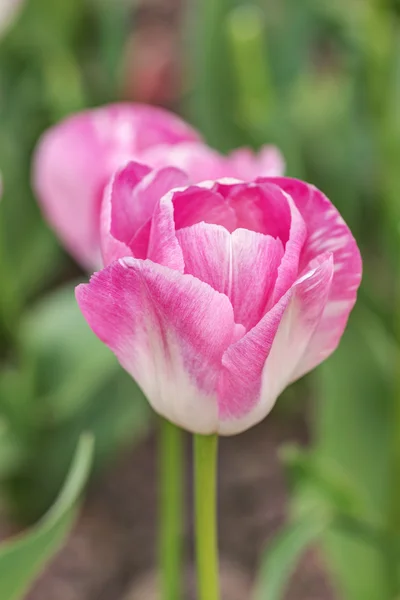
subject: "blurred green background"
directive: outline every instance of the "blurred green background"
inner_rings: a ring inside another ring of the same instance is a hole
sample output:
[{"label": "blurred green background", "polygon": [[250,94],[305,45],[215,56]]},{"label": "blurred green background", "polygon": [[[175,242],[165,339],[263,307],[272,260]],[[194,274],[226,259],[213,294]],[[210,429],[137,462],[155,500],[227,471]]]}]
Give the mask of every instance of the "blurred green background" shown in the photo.
[{"label": "blurred green background", "polygon": [[[399,362],[400,295],[400,3],[396,0],[215,0],[143,2],[139,5],[131,0],[26,0],[15,20],[0,38],[0,162],[4,191],[0,212],[0,493],[3,513],[30,523],[49,506],[61,484],[82,430],[92,429],[96,436],[96,463],[99,470],[123,446],[141,438],[151,423],[151,414],[140,392],[111,355],[89,331],[74,302],[73,285],[86,277],[61,248],[41,216],[30,187],[31,154],[41,132],[71,112],[119,99],[154,102],[178,111],[198,127],[211,145],[224,152],[239,145],[277,144],[285,155],[288,175],[304,178],[321,188],[337,206],[357,238],[364,258],[364,277],[358,303],[340,347],[333,357],[289,392],[296,398],[296,410],[312,397],[312,446],[307,452],[294,449],[284,453],[292,489],[294,515],[329,506],[359,518],[372,527],[391,531],[400,526],[400,378],[396,373]],[[343,598],[363,600],[392,598],[383,555],[376,548],[345,533],[323,533],[322,543]],[[145,33],[150,12],[156,11],[159,30],[146,38]],[[165,60],[157,63],[157,43]]]}]

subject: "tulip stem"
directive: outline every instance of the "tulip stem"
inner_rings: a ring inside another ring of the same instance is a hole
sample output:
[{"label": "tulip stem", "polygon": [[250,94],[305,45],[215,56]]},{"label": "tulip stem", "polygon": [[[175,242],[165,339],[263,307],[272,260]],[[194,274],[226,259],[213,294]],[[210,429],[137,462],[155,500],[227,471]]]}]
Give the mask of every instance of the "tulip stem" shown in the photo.
[{"label": "tulip stem", "polygon": [[194,467],[195,489],[195,516],[196,538],[197,572],[198,600],[219,600],[220,596],[219,585],[218,551],[217,532],[217,461],[218,435],[205,436],[196,434],[194,438]]},{"label": "tulip stem", "polygon": [[161,600],[182,600],[182,557],[183,535],[182,520],[184,512],[183,507],[183,433],[179,428],[163,418],[159,434],[160,505],[159,555],[161,574]]}]

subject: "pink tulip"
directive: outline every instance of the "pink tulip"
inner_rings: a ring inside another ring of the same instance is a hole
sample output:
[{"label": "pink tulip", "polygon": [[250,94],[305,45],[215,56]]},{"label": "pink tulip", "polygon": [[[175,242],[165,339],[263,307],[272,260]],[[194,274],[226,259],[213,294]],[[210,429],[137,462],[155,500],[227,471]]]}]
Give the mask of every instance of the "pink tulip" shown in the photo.
[{"label": "pink tulip", "polygon": [[205,179],[214,179],[224,176],[234,176],[243,179],[253,179],[258,176],[283,175],[283,159],[275,148],[266,146],[257,157],[245,149],[237,150],[229,157],[223,157],[202,143],[200,134],[176,116],[162,109],[138,104],[119,104],[87,111],[69,118],[46,133],[39,144],[34,161],[33,184],[46,217],[57,233],[68,250],[86,269],[100,268],[99,229],[100,206],[105,186],[117,168],[132,159],[156,167],[172,165],[186,169],[192,183],[197,183]]},{"label": "pink tulip", "polygon": [[215,432],[225,435],[236,434],[259,422],[270,412],[278,396],[286,386],[319,364],[337,347],[355,300],[361,276],[361,258],[354,238],[338,212],[328,199],[314,187],[300,181],[287,178],[259,178],[254,184],[228,180],[185,186],[185,174],[173,167],[153,171],[137,163],[130,163],[115,175],[105,194],[101,222],[103,256],[106,267],[92,277],[90,283],[77,287],[77,299],[84,316],[97,336],[113,350],[122,365],[137,381],[155,410],[173,422],[191,431],[204,434]]}]

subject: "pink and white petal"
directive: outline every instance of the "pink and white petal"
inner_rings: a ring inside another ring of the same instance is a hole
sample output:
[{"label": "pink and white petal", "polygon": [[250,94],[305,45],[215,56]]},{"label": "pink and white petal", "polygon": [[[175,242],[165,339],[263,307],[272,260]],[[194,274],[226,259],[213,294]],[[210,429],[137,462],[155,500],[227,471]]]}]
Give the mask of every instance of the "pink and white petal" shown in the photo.
[{"label": "pink and white petal", "polygon": [[[122,162],[126,162],[128,158],[141,160],[141,154],[156,145],[161,144],[173,145],[189,141],[200,141],[200,134],[175,114],[161,108],[137,103],[117,103],[95,109],[89,110],[73,118],[78,118],[83,115],[91,118],[93,133],[102,145],[112,150],[114,155],[122,154],[124,158]],[[114,168],[118,167],[122,160],[118,158]]]},{"label": "pink and white petal", "polygon": [[230,234],[223,226],[217,225],[213,225],[202,222],[181,229],[177,231],[176,235],[182,251],[185,268],[185,273],[190,274],[209,285],[218,292],[228,295],[230,286],[231,270],[231,238]]},{"label": "pink and white petal", "polygon": [[145,225],[137,234],[130,244],[133,253],[137,256],[145,251],[147,258],[183,272],[184,266],[182,251],[176,237],[176,231],[181,228],[190,226],[201,221],[227,225],[236,219],[234,213],[221,196],[210,189],[196,186],[191,186],[181,189],[173,190],[165,195],[160,201],[155,208],[151,222],[151,226]]},{"label": "pink and white petal", "polygon": [[283,254],[283,247],[281,241],[265,235],[239,228],[230,234],[223,226],[201,223],[179,230],[176,234],[181,247],[185,264],[185,273],[189,273],[212,286],[216,290],[226,295],[231,301],[234,310],[235,322],[244,326],[245,330],[252,328],[263,316],[276,280],[278,268]]},{"label": "pink and white petal", "polygon": [[[182,251],[176,236],[174,217],[174,208],[172,200],[173,194],[168,192],[161,200],[156,207],[151,221],[148,248],[146,257],[154,262],[176,270],[182,273],[184,272],[184,261]],[[135,245],[130,246],[134,249]]]},{"label": "pink and white petal", "polygon": [[250,148],[240,148],[234,151],[229,155],[227,160],[228,164],[227,175],[231,175],[247,181],[252,181],[258,177],[275,177],[282,176],[285,171],[285,161],[280,151],[274,146],[266,146],[262,147],[258,153],[254,153]]},{"label": "pink and white petal", "polygon": [[216,397],[216,388],[221,367],[222,356],[236,334],[232,308],[229,300],[206,284],[189,275],[184,275],[151,262],[128,258],[116,262],[93,276],[89,284],[77,286],[76,294],[77,300],[82,312],[93,331],[115,353],[121,364],[139,384],[155,410],[173,422],[193,432],[207,434],[218,431],[218,409]]},{"label": "pink and white petal", "polygon": [[288,204],[290,211],[290,218],[289,235],[285,245],[284,255],[278,270],[278,274],[270,307],[273,306],[292,285],[297,280],[302,251],[307,235],[307,227],[305,222],[291,197],[286,195]]},{"label": "pink and white petal", "polygon": [[134,201],[134,193],[138,186],[147,176],[154,174],[149,166],[131,161],[123,166],[114,174],[111,184],[111,216],[109,232],[114,238],[128,245],[134,233],[151,215],[154,208],[154,204],[151,208],[150,215],[146,207]]},{"label": "pink and white petal", "polygon": [[[234,212],[224,201],[222,197],[207,187],[199,186],[189,186],[172,190],[163,197],[157,205],[154,211],[152,223],[146,223],[138,231],[129,244],[135,256],[141,258],[150,257],[149,251],[154,257],[155,247],[158,254],[163,251],[160,247],[166,239],[170,242],[174,242],[175,231],[203,221],[229,226],[236,222]],[[151,240],[152,249],[150,247],[150,236]],[[214,183],[210,182],[212,188]]]},{"label": "pink and white petal", "polygon": [[101,264],[99,241],[99,220],[100,206],[104,188],[111,173],[107,168],[104,152],[99,152],[97,141],[92,137],[89,118],[75,117],[50,130],[41,138],[34,156],[33,167],[33,186],[45,217],[54,229],[69,252],[87,269],[98,268]]},{"label": "pink and white petal", "polygon": [[112,211],[112,198],[113,194],[114,178],[113,178],[106,187],[102,204],[100,223],[100,237],[101,253],[104,267],[110,264],[115,260],[124,257],[132,256],[132,252],[128,246],[123,242],[115,238],[111,233]]},{"label": "pink and white petal", "polygon": [[219,432],[223,435],[230,435],[244,431],[262,420],[272,409],[278,396],[293,378],[293,374],[306,351],[314,333],[320,322],[329,294],[333,273],[333,261],[331,255],[323,255],[310,265],[311,269],[297,281],[255,327],[225,352],[222,361],[224,368],[219,381],[219,413],[220,421]]},{"label": "pink and white petal", "polygon": [[232,246],[232,281],[230,291],[228,295],[234,308],[235,320],[249,330],[257,324],[264,315],[269,304],[280,267],[281,262],[284,258],[284,249],[281,239],[239,228],[231,234]]},{"label": "pink and white petal", "polygon": [[185,272],[190,274],[207,283],[216,290],[228,296],[232,304],[236,323],[243,325],[246,331],[252,328],[263,316],[276,280],[279,265],[283,255],[282,242],[271,237],[245,229],[236,229],[232,234],[220,225],[211,225],[207,223],[199,223],[179,230],[176,234],[181,247],[185,264]]},{"label": "pink and white petal", "polygon": [[279,176],[284,175],[285,165],[282,155],[275,146],[264,146],[257,155],[250,148],[240,148],[227,156],[222,155],[205,144],[192,141],[174,145],[155,146],[146,151],[144,155],[144,162],[156,168],[168,165],[172,165],[182,169],[188,173],[192,183],[198,183],[205,180],[213,180],[225,177],[233,177],[252,182],[256,177]]},{"label": "pink and white petal", "polygon": [[335,207],[324,194],[313,186],[297,180],[288,178],[271,179],[292,197],[307,226],[307,238],[303,248],[299,267],[300,271],[306,269],[309,262],[323,252],[332,252],[334,262],[334,273],[329,298],[323,317],[304,358],[295,373],[296,379],[309,371],[319,364],[335,350],[346,326],[349,315],[355,303],[362,274],[362,263],[360,253],[356,242],[350,230]]},{"label": "pink and white petal", "polygon": [[141,160],[141,153],[155,144],[173,144],[200,139],[199,134],[176,116],[162,109],[136,104],[115,104],[74,114],[44,134],[36,149],[33,164],[33,187],[47,219],[71,254],[87,268],[96,268],[101,264],[99,232],[100,209],[105,187],[113,173],[129,160]]},{"label": "pink and white petal", "polygon": [[177,188],[181,188],[188,185],[189,183],[187,174],[178,168],[168,166],[163,168],[153,170],[144,177],[132,191],[132,197],[129,207],[130,217],[133,221],[131,229],[131,234],[128,242],[131,242],[139,228],[143,226],[152,217],[155,208],[159,201],[169,192]]},{"label": "pink and white petal", "polygon": [[[138,233],[148,222],[152,216],[156,205],[165,194],[174,188],[187,183],[187,176],[181,171],[172,167],[165,168],[158,170],[152,170],[148,167],[135,162],[130,162],[117,172],[114,176],[111,183],[111,191],[106,194],[102,207],[101,228],[101,242],[104,264],[108,264],[114,260],[126,256],[134,255],[133,249],[124,252],[124,248],[129,248],[133,239],[133,245],[136,249],[135,239]],[[143,258],[142,253],[138,257]]]},{"label": "pink and white petal", "polygon": [[230,205],[218,192],[214,183],[210,181],[198,186],[190,186],[173,194],[172,198],[174,206],[174,217],[177,230],[201,222],[220,225],[224,226],[229,231],[233,231],[237,226],[237,220],[234,209]]},{"label": "pink and white petal", "polygon": [[291,212],[287,196],[278,186],[271,184],[266,180],[259,184],[219,180],[213,187],[213,193],[222,196],[226,206],[231,208],[235,216],[232,228],[226,227],[231,231],[238,228],[242,228],[280,238],[285,245],[289,237],[291,221]]}]

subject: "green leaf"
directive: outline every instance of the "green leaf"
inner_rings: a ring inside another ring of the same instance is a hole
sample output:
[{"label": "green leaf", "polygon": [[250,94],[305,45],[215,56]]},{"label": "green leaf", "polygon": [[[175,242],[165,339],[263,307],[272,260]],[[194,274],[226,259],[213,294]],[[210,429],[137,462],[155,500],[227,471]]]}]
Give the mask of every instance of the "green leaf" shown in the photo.
[{"label": "green leaf", "polygon": [[278,600],[284,597],[285,589],[298,562],[305,551],[319,539],[328,525],[327,514],[314,512],[299,520],[288,524],[278,535],[267,550],[262,562],[254,600]]},{"label": "green leaf", "polygon": [[[6,478],[3,484],[14,517],[31,522],[44,512],[52,502],[62,484],[78,439],[83,431],[90,430],[96,439],[95,468],[100,468],[125,444],[137,442],[148,427],[151,413],[148,403],[134,381],[121,367],[113,354],[92,332],[82,316],[74,296],[74,286],[70,284],[55,291],[39,301],[25,316],[20,327],[20,345],[24,359],[19,370],[10,374],[10,385],[4,386],[4,398],[0,398],[0,412],[17,435],[20,454],[3,468]],[[30,371],[34,376],[34,382],[29,382],[29,390],[17,386],[28,378]]]},{"label": "green leaf", "polygon": [[58,551],[70,529],[76,515],[78,500],[89,474],[93,451],[93,440],[91,436],[86,435],[81,438],[69,475],[62,491],[57,501],[44,518],[30,531],[0,546],[0,597],[4,600],[18,600],[28,590],[29,586],[51,557]]},{"label": "green leaf", "polygon": [[314,449],[306,450],[294,445],[287,445],[280,451],[289,476],[289,480],[292,484],[295,494],[302,488],[313,489],[318,497],[318,503],[322,506],[327,506],[331,509],[347,515],[367,516],[371,518],[377,518],[365,501],[363,491],[340,465],[332,459]]},{"label": "green leaf", "polygon": [[93,395],[101,390],[103,386],[120,367],[114,355],[93,333],[88,326],[75,300],[74,284],[69,284],[53,292],[39,302],[25,317],[20,327],[21,345],[28,361],[33,361],[36,373],[36,393],[41,399],[40,403],[53,422],[63,420],[71,416],[80,408],[89,402]]}]

